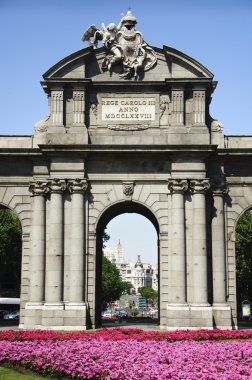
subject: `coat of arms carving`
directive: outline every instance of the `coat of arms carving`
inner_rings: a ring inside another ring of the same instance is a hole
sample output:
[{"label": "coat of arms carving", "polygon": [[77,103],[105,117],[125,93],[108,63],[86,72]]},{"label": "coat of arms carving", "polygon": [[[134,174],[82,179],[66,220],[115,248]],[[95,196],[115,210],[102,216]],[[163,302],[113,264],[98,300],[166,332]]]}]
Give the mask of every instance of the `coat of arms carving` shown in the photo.
[{"label": "coat of arms carving", "polygon": [[157,57],[155,52],[144,40],[141,32],[137,31],[135,27],[138,21],[129,9],[126,15],[122,17],[118,25],[111,23],[106,27],[102,22],[102,28],[99,30],[95,25],[91,25],[83,35],[82,40],[84,41],[88,41],[89,45],[97,48],[99,39],[102,43],[106,50],[106,56],[103,61],[102,65],[102,69],[112,71],[113,66],[121,63],[122,71],[119,78],[128,79],[134,78],[138,80],[140,71],[146,71],[152,68],[157,63]]}]

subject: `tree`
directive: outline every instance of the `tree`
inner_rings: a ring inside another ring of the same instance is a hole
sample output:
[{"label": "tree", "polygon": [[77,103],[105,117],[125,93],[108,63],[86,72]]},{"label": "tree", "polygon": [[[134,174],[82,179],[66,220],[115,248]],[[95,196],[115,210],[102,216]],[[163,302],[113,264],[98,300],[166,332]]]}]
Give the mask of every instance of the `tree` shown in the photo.
[{"label": "tree", "polygon": [[102,238],[102,242],[103,244],[102,248],[104,248],[107,246],[105,245],[106,243],[110,238],[110,236],[107,232],[107,226],[104,230]]},{"label": "tree", "polygon": [[252,304],[252,212],[251,210],[244,213],[239,219],[236,228],[236,268],[237,290],[237,302],[239,308],[243,300],[249,300]]},{"label": "tree", "polygon": [[135,288],[134,287],[129,281],[122,281],[123,291],[124,292],[128,294],[130,294],[131,289]]},{"label": "tree", "polygon": [[119,271],[116,266],[116,265],[112,263],[103,255],[102,262],[102,303],[104,308],[105,308],[107,303],[110,303],[115,300],[120,298],[123,288],[122,282]]},{"label": "tree", "polygon": [[12,210],[6,209],[0,209],[0,294],[3,296],[20,297],[21,266],[22,242],[22,231],[20,222],[18,218]]},{"label": "tree", "polygon": [[143,287],[139,288],[139,291],[142,297],[145,297],[148,301],[148,299],[152,301],[153,304],[158,297],[158,292],[153,289],[153,288],[145,286],[146,287]]}]

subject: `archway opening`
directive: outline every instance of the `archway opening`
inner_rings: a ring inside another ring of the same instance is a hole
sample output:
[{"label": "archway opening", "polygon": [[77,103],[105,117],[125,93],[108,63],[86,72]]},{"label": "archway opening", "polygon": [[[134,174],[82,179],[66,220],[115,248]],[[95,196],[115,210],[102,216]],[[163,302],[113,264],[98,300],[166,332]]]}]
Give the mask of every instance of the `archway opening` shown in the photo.
[{"label": "archway opening", "polygon": [[0,205],[0,325],[14,325],[19,323],[20,294],[21,280],[21,269],[22,247],[22,229],[21,224],[17,215],[14,211],[4,206]]},{"label": "archway opening", "polygon": [[[96,325],[105,325],[137,323],[158,323],[159,319],[159,245],[159,228],[155,217],[147,208],[141,205],[132,203],[129,204],[125,203],[111,207],[102,217],[98,224],[97,235],[96,300]],[[115,276],[113,269],[116,270],[122,284],[122,287],[118,289],[118,293],[114,292],[116,290],[118,282],[113,283]],[[106,240],[106,233],[110,237]],[[113,271],[108,274],[108,270]],[[108,291],[110,288],[112,292]]]},{"label": "archway opening", "polygon": [[252,266],[252,209],[251,209],[244,212],[240,217],[236,225],[236,235],[235,239],[236,243],[236,285],[237,303],[237,307],[238,325],[243,326],[252,326]]}]

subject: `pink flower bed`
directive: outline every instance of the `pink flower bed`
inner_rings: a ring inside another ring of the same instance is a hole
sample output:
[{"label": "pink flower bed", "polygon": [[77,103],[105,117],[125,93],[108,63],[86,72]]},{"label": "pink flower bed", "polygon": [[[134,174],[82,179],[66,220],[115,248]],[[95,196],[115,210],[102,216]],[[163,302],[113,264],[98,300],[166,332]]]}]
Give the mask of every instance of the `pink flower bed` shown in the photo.
[{"label": "pink flower bed", "polygon": [[6,330],[0,331],[0,341],[3,340],[13,341],[17,340],[21,341],[26,340],[73,340],[93,339],[95,340],[100,339],[117,341],[123,339],[142,341],[150,340],[153,341],[160,341],[164,340],[169,342],[182,341],[192,341],[211,340],[218,341],[222,340],[245,339],[252,339],[252,331],[248,330],[220,330],[216,329],[212,330],[185,330],[170,332],[146,331],[136,328],[118,328],[120,327],[112,329],[101,329],[94,332],[87,332],[83,331],[79,332],[62,332],[34,330],[30,331],[14,330]]},{"label": "pink flower bed", "polygon": [[[114,329],[104,329],[94,332],[77,332],[65,333],[49,331],[19,331],[9,330],[0,332],[0,363],[18,364],[42,374],[72,379],[129,380],[164,380],[168,379],[191,380],[201,379],[214,380],[229,380],[252,379],[252,331],[209,330],[162,332],[155,331],[147,332],[140,329],[128,329],[116,328]],[[235,341],[222,341],[230,339]]]},{"label": "pink flower bed", "polygon": [[251,341],[212,342],[208,341],[203,342],[191,341],[169,343],[165,341],[144,341],[140,342],[132,339],[111,340],[87,338],[83,340],[42,340],[24,341],[0,341],[0,363],[7,362],[24,366],[42,374],[47,374],[61,378],[80,379],[125,380],[155,380],[180,379],[235,380],[252,378],[252,354]]}]

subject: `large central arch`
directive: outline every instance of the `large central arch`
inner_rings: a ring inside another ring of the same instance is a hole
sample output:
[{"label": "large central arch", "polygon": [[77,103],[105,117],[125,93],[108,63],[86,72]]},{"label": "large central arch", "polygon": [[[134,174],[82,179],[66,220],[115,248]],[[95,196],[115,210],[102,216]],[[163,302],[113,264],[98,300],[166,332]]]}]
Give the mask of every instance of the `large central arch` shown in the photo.
[{"label": "large central arch", "polygon": [[106,208],[100,216],[97,223],[96,228],[96,284],[95,297],[96,301],[95,310],[95,321],[96,326],[100,326],[101,304],[100,298],[101,296],[101,283],[102,275],[101,270],[102,266],[101,262],[102,256],[102,251],[103,243],[102,239],[104,230],[109,222],[115,217],[125,213],[134,213],[139,214],[147,218],[153,225],[157,233],[157,246],[158,268],[159,266],[159,224],[157,218],[151,210],[146,206],[142,204],[137,202],[127,201],[122,201],[114,204]]}]

